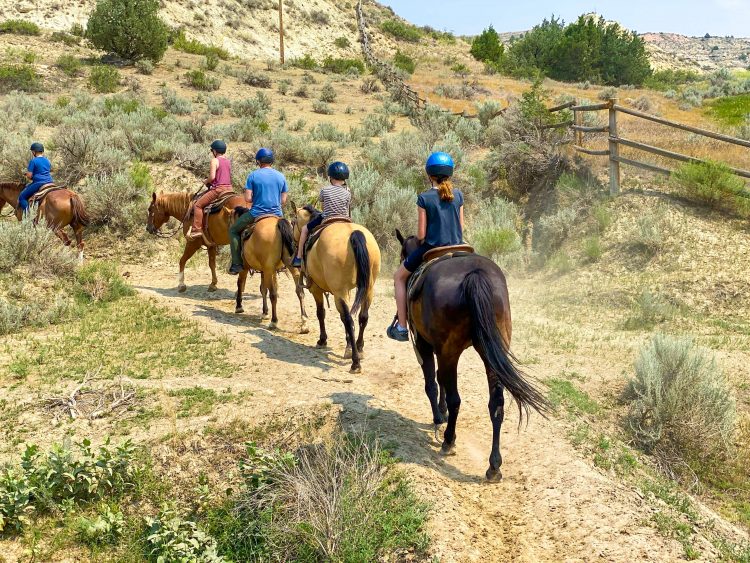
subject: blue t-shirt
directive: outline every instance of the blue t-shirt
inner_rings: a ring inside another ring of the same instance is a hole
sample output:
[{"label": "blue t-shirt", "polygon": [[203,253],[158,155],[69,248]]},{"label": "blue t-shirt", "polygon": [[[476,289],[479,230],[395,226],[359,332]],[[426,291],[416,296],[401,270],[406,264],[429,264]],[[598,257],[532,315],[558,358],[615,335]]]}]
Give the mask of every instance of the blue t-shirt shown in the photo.
[{"label": "blue t-shirt", "polygon": [[281,194],[287,192],[288,188],[286,180],[283,174],[272,168],[269,167],[256,170],[249,175],[247,180],[245,189],[252,191],[252,207],[250,212],[253,217],[258,217],[264,215],[272,215],[283,216],[281,208]]},{"label": "blue t-shirt", "polygon": [[426,210],[427,225],[425,242],[434,247],[457,245],[463,243],[463,237],[460,219],[460,210],[463,205],[464,200],[462,192],[457,189],[453,190],[454,199],[450,201],[441,201],[438,189],[433,188],[418,195],[417,206]]},{"label": "blue t-shirt", "polygon": [[51,162],[44,156],[38,156],[31,159],[29,163],[28,170],[32,175],[32,183],[36,183],[40,182],[51,183],[53,182],[51,174]]}]

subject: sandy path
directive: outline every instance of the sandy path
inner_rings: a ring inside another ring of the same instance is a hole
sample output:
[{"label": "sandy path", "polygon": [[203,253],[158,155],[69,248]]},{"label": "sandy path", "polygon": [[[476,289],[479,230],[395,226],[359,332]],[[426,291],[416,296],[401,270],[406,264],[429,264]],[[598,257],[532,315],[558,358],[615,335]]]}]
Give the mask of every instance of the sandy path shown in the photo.
[{"label": "sandy path", "polygon": [[[397,445],[397,452],[420,492],[434,507],[430,524],[433,541],[433,554],[443,561],[587,561],[681,560],[682,547],[676,542],[662,537],[646,524],[652,509],[631,489],[611,479],[580,457],[568,442],[563,422],[533,416],[530,425],[517,432],[517,415],[509,408],[501,439],[504,481],[487,485],[484,478],[490,446],[491,428],[487,411],[487,383],[480,360],[473,351],[465,353],[458,372],[462,404],[457,430],[457,455],[446,459],[438,455],[439,445],[433,438],[429,405],[424,393],[422,375],[410,345],[392,342],[383,335],[394,309],[387,284],[380,282],[366,337],[366,352],[361,376],[348,374],[348,362],[342,359],[344,334],[334,309],[328,313],[329,350],[314,349],[318,334],[311,296],[306,301],[313,331],[307,335],[296,334],[299,316],[290,280],[282,279],[279,331],[269,332],[260,321],[260,300],[256,290],[258,278],[249,280],[244,315],[234,315],[233,278],[221,274],[219,291],[210,295],[205,289],[206,275],[202,270],[188,270],[188,285],[193,284],[183,296],[175,292],[176,276],[162,274],[171,268],[129,266],[130,281],[140,292],[198,322],[203,329],[232,338],[246,369],[233,382],[254,392],[249,404],[257,416],[283,407],[313,405],[328,401],[341,405],[345,422],[365,426]],[[541,360],[534,370],[537,377],[545,377],[545,351],[536,350]],[[522,318],[524,311],[515,309],[514,318]],[[559,365],[559,357],[549,361]]]}]

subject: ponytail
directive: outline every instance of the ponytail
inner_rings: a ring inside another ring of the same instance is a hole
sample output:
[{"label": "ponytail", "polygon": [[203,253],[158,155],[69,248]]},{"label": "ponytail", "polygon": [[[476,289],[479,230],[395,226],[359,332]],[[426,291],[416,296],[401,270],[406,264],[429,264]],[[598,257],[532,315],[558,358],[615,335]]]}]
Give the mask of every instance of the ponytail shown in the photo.
[{"label": "ponytail", "polygon": [[439,195],[441,200],[451,202],[454,198],[452,181],[451,181],[450,177],[443,176],[437,178]]}]

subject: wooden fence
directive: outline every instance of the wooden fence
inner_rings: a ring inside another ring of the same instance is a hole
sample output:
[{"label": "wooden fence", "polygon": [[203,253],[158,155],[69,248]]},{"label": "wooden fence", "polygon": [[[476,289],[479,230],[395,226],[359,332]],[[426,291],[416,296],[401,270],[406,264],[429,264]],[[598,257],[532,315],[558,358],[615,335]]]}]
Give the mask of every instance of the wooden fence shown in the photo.
[{"label": "wooden fence", "polygon": [[[618,133],[618,114],[624,114],[697,135],[739,146],[750,148],[750,141],[729,136],[672,121],[619,105],[617,98],[612,98],[608,102],[590,105],[577,105],[575,101],[549,109],[553,113],[568,109],[573,111],[574,118],[572,123],[568,122],[555,125],[560,127],[569,126],[574,134],[575,140],[572,146],[575,151],[592,156],[608,156],[609,162],[610,195],[616,196],[620,193],[621,177],[621,164],[627,165],[662,174],[669,175],[674,171],[654,164],[620,156],[621,146],[681,162],[706,162],[700,159],[622,137]],[[604,150],[587,149],[584,145],[585,133],[608,133],[608,148]],[[608,126],[585,126],[583,117],[586,112],[606,111],[608,112]],[[750,179],[750,171],[730,167],[731,172],[740,177]]]}]

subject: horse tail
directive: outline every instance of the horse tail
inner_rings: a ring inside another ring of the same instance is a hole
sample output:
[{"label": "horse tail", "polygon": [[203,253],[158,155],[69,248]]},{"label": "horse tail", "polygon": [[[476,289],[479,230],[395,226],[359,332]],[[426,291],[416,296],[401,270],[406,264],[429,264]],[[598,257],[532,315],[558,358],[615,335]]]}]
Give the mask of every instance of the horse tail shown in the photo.
[{"label": "horse tail", "polygon": [[73,217],[73,221],[79,224],[84,227],[88,226],[90,223],[90,218],[87,213],[84,206],[82,201],[79,196],[80,195],[73,193],[70,198],[70,202],[72,210]]},{"label": "horse tail", "polygon": [[467,275],[461,285],[462,299],[470,314],[471,334],[473,345],[487,362],[489,369],[509,392],[519,407],[519,424],[524,412],[528,418],[529,406],[544,416],[549,410],[549,402],[524,376],[513,363],[514,358],[507,348],[497,326],[494,310],[493,287],[488,274],[482,270],[476,268]]},{"label": "horse tail", "polygon": [[288,251],[290,256],[294,256],[295,252],[295,245],[292,227],[288,220],[283,218],[279,220],[277,227],[280,233],[282,241],[282,255],[284,250]]},{"label": "horse tail", "polygon": [[354,255],[357,272],[356,277],[356,292],[354,301],[351,310],[351,315],[354,316],[361,305],[369,289],[370,281],[370,258],[365,235],[361,231],[355,230],[350,236],[350,242]]}]

